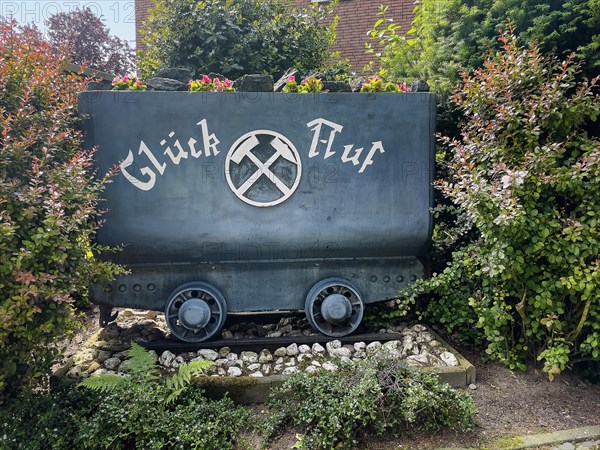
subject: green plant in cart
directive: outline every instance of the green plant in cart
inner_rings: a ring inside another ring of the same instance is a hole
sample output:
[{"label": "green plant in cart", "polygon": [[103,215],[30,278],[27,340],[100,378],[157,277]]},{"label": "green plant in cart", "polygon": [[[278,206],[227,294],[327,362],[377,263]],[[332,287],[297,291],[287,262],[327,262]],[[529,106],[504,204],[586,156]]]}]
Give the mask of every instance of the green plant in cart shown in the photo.
[{"label": "green plant in cart", "polygon": [[190,80],[188,84],[189,86],[189,91],[196,92],[231,92],[235,91],[232,85],[232,81],[228,79],[221,80],[217,77],[212,79],[207,75],[202,75],[201,79],[194,80]]},{"label": "green plant in cart", "polygon": [[121,77],[115,77],[112,82],[112,90],[122,90],[145,91],[148,87],[141,82],[135,75],[129,75]]},{"label": "green plant in cart", "polygon": [[311,76],[306,78],[299,84],[296,81],[295,75],[290,75],[287,80],[283,90],[284,93],[320,93],[323,89],[322,80]]}]

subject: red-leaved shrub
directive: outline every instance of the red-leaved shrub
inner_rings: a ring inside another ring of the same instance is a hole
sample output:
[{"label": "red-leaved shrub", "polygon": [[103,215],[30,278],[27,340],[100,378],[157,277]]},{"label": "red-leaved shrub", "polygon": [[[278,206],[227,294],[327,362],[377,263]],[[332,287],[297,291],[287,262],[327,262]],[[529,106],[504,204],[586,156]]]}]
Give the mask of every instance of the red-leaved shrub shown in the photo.
[{"label": "red-leaved shrub", "polygon": [[74,327],[74,311],[86,297],[88,283],[110,278],[119,270],[116,266],[97,260],[94,254],[99,252],[90,243],[97,225],[98,200],[104,180],[95,181],[91,172],[92,152],[80,151],[81,135],[77,128],[78,119],[76,111],[77,94],[87,81],[63,70],[70,57],[67,53],[55,49],[26,31],[18,31],[14,23],[0,24],[0,395],[40,375],[57,352],[51,343]]}]

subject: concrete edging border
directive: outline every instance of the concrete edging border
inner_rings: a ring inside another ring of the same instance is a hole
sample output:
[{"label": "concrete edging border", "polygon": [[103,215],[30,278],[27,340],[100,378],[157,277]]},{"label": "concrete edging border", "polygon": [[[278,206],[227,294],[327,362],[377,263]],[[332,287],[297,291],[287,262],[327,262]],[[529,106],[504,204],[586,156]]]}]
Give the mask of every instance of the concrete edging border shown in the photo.
[{"label": "concrete edging border", "polygon": [[[266,402],[272,389],[282,386],[289,377],[288,375],[271,375],[260,378],[247,376],[237,377],[199,377],[194,380],[195,385],[205,390],[208,397],[215,398],[220,398],[227,394],[235,402],[240,404],[261,403]],[[447,383],[453,387],[464,387],[476,381],[475,367],[447,342],[427,326],[427,331],[431,333],[446,349],[455,355],[461,365],[454,367],[429,367],[420,369],[426,372],[438,374],[441,382]],[[66,379],[66,375],[74,364],[74,357],[70,357],[66,362],[51,375],[50,380],[51,386],[57,385],[60,380]],[[81,347],[88,347],[96,341],[101,330],[97,330]],[[333,340],[324,336],[323,344]]]}]

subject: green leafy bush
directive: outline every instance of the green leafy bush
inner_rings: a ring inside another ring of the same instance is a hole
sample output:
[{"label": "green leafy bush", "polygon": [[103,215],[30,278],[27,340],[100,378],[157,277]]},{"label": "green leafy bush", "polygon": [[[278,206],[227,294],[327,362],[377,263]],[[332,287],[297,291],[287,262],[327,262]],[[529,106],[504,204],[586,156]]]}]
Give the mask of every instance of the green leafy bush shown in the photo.
[{"label": "green leafy bush", "polygon": [[[562,371],[568,362],[581,358],[598,360],[600,356],[600,243],[598,232],[600,193],[600,140],[585,131],[600,113],[598,81],[576,83],[578,67],[570,58],[561,63],[543,56],[536,44],[523,49],[509,31],[501,35],[503,50],[484,62],[484,67],[463,78],[463,85],[454,98],[465,118],[461,140],[443,139],[451,154],[450,177],[438,184],[439,188],[455,205],[463,210],[476,231],[475,239],[463,245],[443,272],[429,280],[418,283],[415,288],[451,300],[445,304],[450,326],[468,327],[475,320],[487,343],[487,354],[504,362],[513,368],[523,368],[527,355],[544,362],[544,369],[551,378]],[[442,318],[442,305],[433,300],[436,316]],[[462,299],[456,296],[457,285]]]},{"label": "green leafy bush", "polygon": [[303,73],[307,73],[324,65],[328,57],[329,47],[335,38],[335,19],[327,23],[322,21],[331,7],[325,9],[313,4],[301,11],[283,0],[206,0],[201,2],[194,0],[157,0],[145,25],[144,42],[148,49],[140,55],[139,67],[146,78],[162,67],[187,67],[195,71],[196,77],[203,73],[219,72],[233,79],[247,73],[266,73],[277,77],[290,67],[295,67]]},{"label": "green leafy bush", "polygon": [[54,340],[73,328],[75,307],[81,306],[86,297],[89,282],[110,279],[118,270],[117,266],[97,260],[94,254],[103,250],[91,246],[90,241],[97,227],[98,201],[103,181],[93,181],[91,172],[92,152],[80,151],[81,138],[76,111],[77,92],[83,89],[85,80],[62,73],[69,60],[69,54],[52,48],[26,31],[17,31],[14,22],[0,27],[0,243],[0,391],[0,395],[30,378],[38,376],[45,370],[56,351],[51,345]]},{"label": "green leafy bush", "polygon": [[204,397],[202,390],[194,388],[191,384],[192,376],[202,371],[212,363],[205,361],[194,361],[180,366],[178,372],[164,379],[158,372],[155,359],[139,345],[132,343],[126,368],[127,376],[105,374],[89,378],[80,384],[87,388],[63,388],[51,393],[36,396],[26,395],[12,401],[4,411],[0,412],[0,424],[3,430],[0,434],[0,448],[7,450],[74,449],[124,449],[164,450],[169,449],[200,449],[213,450],[230,449],[241,440],[239,436],[241,430],[251,428],[248,411],[234,404],[228,399],[213,401]]},{"label": "green leafy bush", "polygon": [[24,395],[10,401],[0,412],[0,447],[4,450],[54,450],[77,449],[83,450],[114,449],[151,449],[155,450],[174,449],[205,449],[209,450],[231,449],[241,440],[240,433],[251,428],[248,411],[242,407],[234,405],[229,399],[208,400],[200,390],[189,387],[173,402],[164,402],[169,392],[163,384],[152,384],[143,392],[139,385],[126,392],[123,386],[107,394],[101,394],[79,387],[62,388],[50,393]]},{"label": "green leafy bush", "polygon": [[381,433],[386,430],[399,434],[411,428],[434,430],[443,427],[471,430],[476,411],[471,397],[468,393],[455,390],[446,384],[440,384],[436,375],[422,373],[408,368],[400,360],[382,357],[356,363],[341,364],[341,372],[335,373],[324,371],[315,375],[300,373],[293,375],[274,396],[270,403],[271,415],[267,429],[267,435],[273,435],[280,427],[290,424],[307,428],[308,434],[298,436],[299,441],[294,448],[324,449],[337,448],[356,448],[359,443],[358,438],[364,431],[369,430]]}]

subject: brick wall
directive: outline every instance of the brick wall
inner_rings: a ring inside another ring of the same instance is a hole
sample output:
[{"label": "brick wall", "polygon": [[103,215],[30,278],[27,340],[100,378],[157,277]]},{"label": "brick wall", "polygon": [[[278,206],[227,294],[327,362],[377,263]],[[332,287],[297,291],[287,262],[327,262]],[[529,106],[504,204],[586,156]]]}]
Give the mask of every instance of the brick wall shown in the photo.
[{"label": "brick wall", "polygon": [[148,16],[148,12],[152,6],[152,0],[135,0],[135,7],[136,41],[136,50],[144,50],[146,46],[142,44],[142,37],[140,33],[141,28]]},{"label": "brick wall", "polygon": [[[367,34],[379,17],[378,13],[380,5],[388,6],[387,17],[393,19],[395,23],[402,26],[401,31],[410,30],[413,17],[414,0],[340,0],[335,13],[339,18],[337,29],[337,41],[331,51],[340,51],[341,57],[349,60],[354,70],[360,71],[374,56],[365,53],[365,44],[371,39]],[[293,0],[296,4],[303,6],[311,3],[311,0]]]},{"label": "brick wall", "polygon": [[[337,31],[337,42],[332,50],[340,52],[342,58],[347,58],[355,70],[360,70],[372,58],[365,53],[365,44],[369,39],[367,33],[378,18],[378,11],[381,4],[388,6],[388,17],[393,18],[395,22],[401,25],[403,30],[408,30],[413,17],[414,0],[340,0],[335,13],[339,16]],[[136,33],[137,49],[143,49],[139,30],[146,18],[153,0],[135,0],[136,8]],[[297,5],[304,6],[310,4],[313,0],[293,0]]]}]

